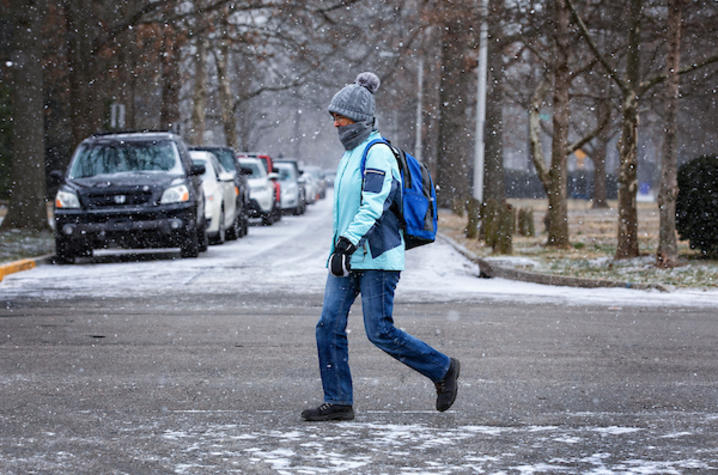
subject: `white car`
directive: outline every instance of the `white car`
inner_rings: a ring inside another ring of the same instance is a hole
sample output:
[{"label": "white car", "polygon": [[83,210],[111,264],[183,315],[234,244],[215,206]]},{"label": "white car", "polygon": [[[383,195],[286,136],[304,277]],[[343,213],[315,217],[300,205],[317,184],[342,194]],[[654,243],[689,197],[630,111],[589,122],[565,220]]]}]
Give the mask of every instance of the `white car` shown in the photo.
[{"label": "white car", "polygon": [[227,239],[237,239],[239,233],[237,216],[237,195],[238,191],[235,185],[234,174],[224,168],[213,153],[206,151],[193,151],[189,153],[194,165],[204,165],[206,171],[202,176],[202,184],[205,195],[205,213],[207,224],[207,231],[210,241],[215,244],[222,244]]},{"label": "white car", "polygon": [[304,214],[306,207],[304,195],[298,181],[299,179],[296,166],[290,163],[275,162],[274,167],[278,173],[278,177],[281,187],[281,208],[284,213],[292,213],[296,215]]},{"label": "white car", "polygon": [[315,180],[311,174],[306,172],[302,170],[302,174],[300,178],[300,182],[302,183],[305,188],[305,198],[306,204],[313,204],[317,201],[318,197],[318,188]]},{"label": "white car", "polygon": [[264,225],[272,225],[276,220],[276,214],[274,213],[275,197],[275,190],[274,185],[271,180],[279,176],[275,173],[267,174],[266,169],[261,159],[255,158],[238,158],[240,166],[245,170],[243,172],[247,177],[250,190],[250,199],[249,212],[251,217],[256,217],[261,218]]},{"label": "white car", "polygon": [[324,199],[326,195],[326,183],[323,170],[319,167],[315,165],[305,165],[301,168],[303,168],[304,175],[309,175],[313,180],[315,186],[316,194],[316,199]]}]

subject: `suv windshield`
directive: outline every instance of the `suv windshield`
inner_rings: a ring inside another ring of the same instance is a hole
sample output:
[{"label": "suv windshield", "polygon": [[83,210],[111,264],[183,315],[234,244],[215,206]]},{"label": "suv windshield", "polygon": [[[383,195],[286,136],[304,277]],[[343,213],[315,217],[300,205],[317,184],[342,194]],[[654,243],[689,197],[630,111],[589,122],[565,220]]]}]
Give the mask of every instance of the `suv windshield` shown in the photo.
[{"label": "suv windshield", "polygon": [[82,144],[79,148],[69,172],[69,178],[79,178],[127,172],[160,172],[174,174],[184,174],[177,146],[170,140],[163,141],[98,143]]}]

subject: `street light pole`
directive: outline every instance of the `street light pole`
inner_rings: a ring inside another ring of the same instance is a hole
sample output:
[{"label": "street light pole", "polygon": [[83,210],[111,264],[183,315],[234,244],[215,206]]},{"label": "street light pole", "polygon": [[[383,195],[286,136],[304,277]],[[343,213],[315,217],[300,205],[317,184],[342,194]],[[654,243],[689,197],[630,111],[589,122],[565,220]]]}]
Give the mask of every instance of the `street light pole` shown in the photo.
[{"label": "street light pole", "polygon": [[474,173],[473,182],[473,197],[481,203],[483,198],[484,143],[484,135],[486,110],[487,66],[487,52],[488,30],[487,18],[488,8],[488,0],[476,0],[481,2],[481,18],[479,52],[477,74],[477,105],[475,139]]}]

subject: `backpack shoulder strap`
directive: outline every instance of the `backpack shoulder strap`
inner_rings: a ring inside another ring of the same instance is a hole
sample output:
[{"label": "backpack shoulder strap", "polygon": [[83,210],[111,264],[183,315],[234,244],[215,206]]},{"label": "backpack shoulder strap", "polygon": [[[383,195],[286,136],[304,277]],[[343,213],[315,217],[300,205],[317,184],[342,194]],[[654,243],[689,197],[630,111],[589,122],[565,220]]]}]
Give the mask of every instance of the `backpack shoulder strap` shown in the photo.
[{"label": "backpack shoulder strap", "polygon": [[406,156],[403,150],[394,147],[389,140],[384,137],[380,139],[372,140],[366,147],[363,153],[361,161],[360,170],[363,180],[363,177],[365,170],[367,156],[370,149],[373,146],[380,143],[387,145],[393,154],[398,164],[400,174],[403,180],[407,180],[406,185],[407,187],[411,187],[411,177],[409,172],[408,174],[408,166]]},{"label": "backpack shoulder strap", "polygon": [[368,153],[371,147],[377,144],[382,143],[387,145],[392,148],[389,143],[386,139],[382,138],[383,139],[376,139],[371,141],[364,149],[360,164],[360,170],[363,181],[364,174],[366,165],[366,161]]}]

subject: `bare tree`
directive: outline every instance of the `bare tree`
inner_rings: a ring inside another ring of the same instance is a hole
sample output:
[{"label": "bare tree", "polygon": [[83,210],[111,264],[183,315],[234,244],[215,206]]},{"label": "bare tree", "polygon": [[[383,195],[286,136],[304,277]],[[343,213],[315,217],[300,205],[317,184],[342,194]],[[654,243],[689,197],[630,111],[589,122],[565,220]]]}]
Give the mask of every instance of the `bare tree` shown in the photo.
[{"label": "bare tree", "polygon": [[42,37],[41,30],[46,9],[46,3],[42,0],[10,2],[10,12],[13,26],[12,45],[12,85],[13,126],[12,141],[14,158],[11,170],[9,210],[1,226],[4,229],[16,228],[20,229],[43,230],[48,229],[45,189],[45,160],[43,102],[43,52],[42,43],[36,39]]},{"label": "bare tree", "polygon": [[669,0],[667,26],[666,82],[665,87],[666,100],[665,107],[665,131],[662,158],[662,171],[658,201],[660,221],[659,226],[659,241],[656,256],[656,264],[660,267],[672,267],[676,265],[678,257],[677,247],[675,214],[678,189],[677,182],[677,153],[676,149],[677,135],[677,126],[676,122],[679,93],[679,80],[682,10],[685,4],[685,0]]},{"label": "bare tree", "polygon": [[[573,0],[566,0],[571,10],[574,21],[583,37],[594,55],[621,92],[622,103],[621,110],[621,137],[619,142],[618,207],[618,222],[616,259],[635,257],[639,255],[638,241],[637,194],[638,189],[637,176],[637,159],[639,99],[654,87],[667,79],[665,73],[641,81],[640,54],[642,13],[644,0],[630,0],[626,17],[627,27],[626,64],[622,74],[599,49],[583,20],[573,4]],[[688,73],[718,61],[718,55],[713,55],[684,69],[678,71],[678,74]]]},{"label": "bare tree", "polygon": [[469,98],[474,96],[474,76],[472,72],[476,65],[476,60],[469,47],[472,32],[473,18],[465,14],[474,5],[462,5],[450,4],[445,6],[441,43],[441,73],[439,90],[440,100],[440,108],[438,138],[438,173],[436,180],[439,190],[437,198],[442,206],[450,206],[468,199],[470,192],[470,183],[472,159],[471,137],[474,129],[469,113]]}]

